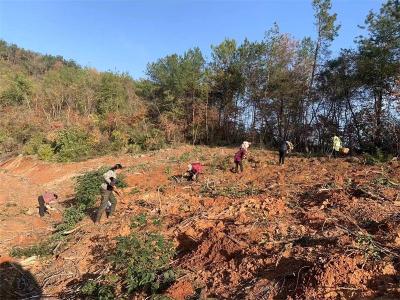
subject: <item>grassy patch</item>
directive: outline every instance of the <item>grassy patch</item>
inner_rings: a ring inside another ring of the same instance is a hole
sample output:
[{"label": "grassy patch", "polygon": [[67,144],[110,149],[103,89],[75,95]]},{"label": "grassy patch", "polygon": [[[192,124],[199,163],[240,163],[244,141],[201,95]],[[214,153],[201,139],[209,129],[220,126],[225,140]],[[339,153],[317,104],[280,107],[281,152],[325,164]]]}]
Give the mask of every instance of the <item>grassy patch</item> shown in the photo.
[{"label": "grassy patch", "polygon": [[126,172],[131,173],[142,172],[146,172],[150,170],[150,164],[148,163],[143,163],[127,168]]},{"label": "grassy patch", "polygon": [[215,198],[215,197],[222,196],[232,198],[240,198],[248,196],[252,196],[257,195],[262,193],[264,191],[257,187],[250,185],[252,186],[239,187],[235,186],[223,187],[225,186],[220,187],[214,184],[206,183],[205,182],[200,189],[200,193],[204,196]]},{"label": "grassy patch", "polygon": [[52,254],[53,250],[56,246],[53,241],[49,240],[48,240],[32,246],[23,248],[21,247],[17,247],[13,248],[10,252],[10,255],[14,257],[21,257],[42,256],[48,256]]},{"label": "grassy patch", "polygon": [[212,172],[215,172],[217,170],[227,171],[231,166],[232,168],[233,158],[230,156],[225,156],[217,155],[213,155],[213,156],[210,162],[210,168]]}]

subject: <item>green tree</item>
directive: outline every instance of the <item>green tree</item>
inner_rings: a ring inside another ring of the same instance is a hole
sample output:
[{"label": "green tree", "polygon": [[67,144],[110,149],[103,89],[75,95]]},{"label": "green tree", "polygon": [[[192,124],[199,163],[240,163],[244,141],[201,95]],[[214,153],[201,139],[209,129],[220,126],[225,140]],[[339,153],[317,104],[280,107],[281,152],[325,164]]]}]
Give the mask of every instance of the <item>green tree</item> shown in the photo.
[{"label": "green tree", "polygon": [[33,91],[33,86],[30,80],[23,75],[17,74],[12,81],[10,87],[1,94],[0,99],[1,100],[0,104],[4,106],[7,105],[20,105],[25,104],[29,106],[31,98]]},{"label": "green tree", "polygon": [[[313,5],[317,35],[316,41],[314,43],[313,58],[313,62],[310,77],[309,76],[308,94],[307,98],[311,107],[312,112],[310,120],[305,119],[310,125],[317,115],[319,103],[316,103],[317,107],[315,109],[314,104],[316,97],[314,90],[314,84],[316,75],[325,58],[329,55],[329,47],[331,43],[338,34],[340,26],[335,24],[337,17],[336,13],[330,14],[331,6],[331,0],[313,0],[312,5]],[[307,126],[304,126],[303,131],[302,129],[304,135],[308,130]],[[307,114],[308,110],[307,109],[303,112]]]},{"label": "green tree", "polygon": [[216,46],[212,46],[212,59],[210,65],[210,94],[211,104],[216,106],[218,113],[218,128],[219,132],[215,135],[216,138],[224,140],[228,142],[232,142],[236,131],[235,124],[237,120],[236,116],[240,113],[239,108],[239,96],[242,92],[244,87],[244,79],[241,72],[240,57],[236,42],[235,40],[225,39],[223,42]]},{"label": "green tree", "polygon": [[203,88],[205,84],[204,76],[205,72],[205,61],[199,49],[195,48],[187,51],[182,56],[175,54],[168,56],[148,65],[147,71],[151,84],[147,83],[141,86],[146,88],[145,92],[149,97],[152,107],[154,115],[167,132],[176,126],[180,128],[181,133],[195,142],[197,137],[199,121],[194,117],[197,115],[196,110],[199,105],[204,99]]},{"label": "green tree", "polygon": [[393,0],[388,0],[382,7],[379,13],[370,12],[366,19],[365,23],[368,30],[368,36],[359,38],[358,42],[359,46],[358,70],[359,78],[362,83],[370,93],[373,99],[372,103],[374,116],[374,142],[376,147],[382,147],[382,144],[385,112],[384,110],[385,102],[393,100],[393,91],[400,74],[400,6],[399,1]]}]

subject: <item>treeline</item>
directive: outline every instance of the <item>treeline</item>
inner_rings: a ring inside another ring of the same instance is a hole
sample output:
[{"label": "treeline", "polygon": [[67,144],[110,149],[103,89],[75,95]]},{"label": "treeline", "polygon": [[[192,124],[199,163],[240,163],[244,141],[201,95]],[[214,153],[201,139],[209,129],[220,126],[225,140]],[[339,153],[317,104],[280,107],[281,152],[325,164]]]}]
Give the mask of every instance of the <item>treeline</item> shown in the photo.
[{"label": "treeline", "polygon": [[181,55],[171,55],[149,64],[147,70],[148,80],[138,83],[138,93],[144,99],[150,100],[149,113],[165,131],[169,140],[178,139],[199,143],[216,143],[227,144],[236,143],[245,138],[257,143],[275,147],[284,138],[293,141],[299,150],[323,150],[330,146],[332,134],[340,134],[348,146],[366,151],[373,151],[378,148],[387,151],[398,152],[400,133],[398,114],[400,63],[400,7],[398,1],[388,0],[377,13],[370,12],[365,21],[365,36],[357,37],[355,50],[345,49],[336,57],[332,58],[329,49],[331,43],[337,35],[339,28],[329,0],[314,0],[312,4],[315,12],[316,39],[306,38],[299,40],[280,32],[277,25],[267,31],[263,40],[254,42],[247,40],[240,44],[233,40],[226,40],[217,46],[213,46],[210,61],[205,60],[199,49],[192,49]]},{"label": "treeline", "polygon": [[[100,153],[122,149],[134,152],[146,149],[157,149],[166,143],[183,142],[228,145],[248,139],[260,145],[275,146],[283,139],[292,140],[299,151],[323,151],[330,147],[332,134],[339,134],[351,149],[372,152],[378,149],[395,154],[400,151],[400,121],[398,111],[400,83],[400,6],[398,0],[388,0],[378,12],[372,12],[365,18],[365,36],[356,37],[356,49],[344,49],[333,59],[328,47],[338,34],[339,26],[329,0],[312,0],[315,16],[316,38],[295,39],[288,34],[281,33],[277,24],[268,30],[261,41],[244,40],[240,45],[234,40],[227,39],[212,48],[211,57],[207,60],[198,48],[191,49],[182,54],[169,55],[147,65],[147,79],[135,81],[127,75],[82,68],[72,61],[66,61],[61,57],[45,56],[30,52],[4,42],[0,42],[0,104],[3,117],[0,121],[0,143],[3,152],[22,147],[25,152],[63,160],[82,158],[83,154]],[[75,142],[85,148],[75,152]]]}]

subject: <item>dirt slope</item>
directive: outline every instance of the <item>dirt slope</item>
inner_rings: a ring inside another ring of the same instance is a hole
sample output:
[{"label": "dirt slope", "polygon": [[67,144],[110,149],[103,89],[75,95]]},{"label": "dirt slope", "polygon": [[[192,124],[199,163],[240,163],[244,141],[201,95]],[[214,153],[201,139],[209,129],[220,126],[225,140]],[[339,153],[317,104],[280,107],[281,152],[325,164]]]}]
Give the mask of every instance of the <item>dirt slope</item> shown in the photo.
[{"label": "dirt slope", "polygon": [[[231,157],[236,149],[195,147],[184,146],[177,149],[169,149],[141,156],[104,157],[79,163],[63,164],[47,164],[31,158],[19,157],[0,164],[0,253],[2,261],[12,260],[7,256],[12,246],[33,244],[51,234],[52,228],[61,219],[61,212],[73,196],[73,176],[117,161],[129,167],[125,169],[129,186],[126,190],[124,201],[119,201],[116,216],[106,221],[102,226],[95,225],[88,216],[79,225],[79,229],[71,235],[71,240],[53,258],[37,260],[25,267],[33,274],[47,297],[74,299],[75,284],[90,275],[103,273],[108,267],[104,260],[115,244],[114,237],[129,234],[131,218],[141,212],[162,217],[162,233],[174,240],[177,250],[174,266],[180,269],[182,275],[166,292],[171,298],[261,299],[396,299],[400,297],[399,273],[400,237],[400,212],[399,199],[400,165],[396,161],[380,166],[367,166],[355,161],[351,162],[341,159],[290,157],[284,167],[276,166],[276,153],[254,149],[251,154],[262,163],[253,169],[248,162],[244,175],[234,174],[218,165],[225,157]],[[42,220],[37,215],[37,195],[46,190],[54,190],[62,197],[59,210]],[[188,161],[200,160],[207,164],[204,174],[198,183],[181,182],[170,176],[184,172]]]}]

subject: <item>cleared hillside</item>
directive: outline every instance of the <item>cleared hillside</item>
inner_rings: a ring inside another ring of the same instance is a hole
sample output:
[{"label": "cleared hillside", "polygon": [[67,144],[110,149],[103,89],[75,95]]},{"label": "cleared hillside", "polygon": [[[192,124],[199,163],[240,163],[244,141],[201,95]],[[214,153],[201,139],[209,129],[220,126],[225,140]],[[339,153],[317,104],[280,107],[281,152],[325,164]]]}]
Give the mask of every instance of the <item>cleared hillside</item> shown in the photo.
[{"label": "cleared hillside", "polygon": [[[169,265],[176,273],[175,281],[158,292],[174,299],[370,299],[392,299],[400,297],[399,277],[400,233],[400,201],[399,197],[400,165],[397,161],[376,165],[364,165],[361,159],[342,159],[290,157],[284,167],[276,166],[276,153],[260,150],[251,150],[251,156],[262,163],[253,169],[248,162],[243,176],[232,173],[227,169],[235,149],[184,146],[176,149],[168,149],[139,156],[104,157],[79,163],[44,163],[31,158],[19,157],[2,163],[0,175],[0,206],[1,262],[18,261],[35,277],[45,296],[67,299],[85,298],[81,288],[91,279],[98,279],[116,272],[108,257],[116,253],[116,236],[147,235],[155,231],[171,241],[176,252]],[[54,251],[51,256],[27,260],[7,257],[12,247],[33,245],[51,236],[54,225],[61,221],[61,213],[55,212],[41,220],[37,214],[37,195],[44,189],[54,190],[61,195],[60,211],[73,203],[73,176],[119,161],[128,167],[124,170],[128,186],[123,200],[119,200],[115,217],[109,219],[102,225],[93,224],[89,213]],[[179,176],[186,168],[187,162],[201,160],[206,164],[205,171],[199,182],[193,183],[179,180]],[[120,275],[112,284],[117,299],[126,293],[124,279]],[[147,299],[150,293],[142,290],[131,293],[131,299]]]}]

